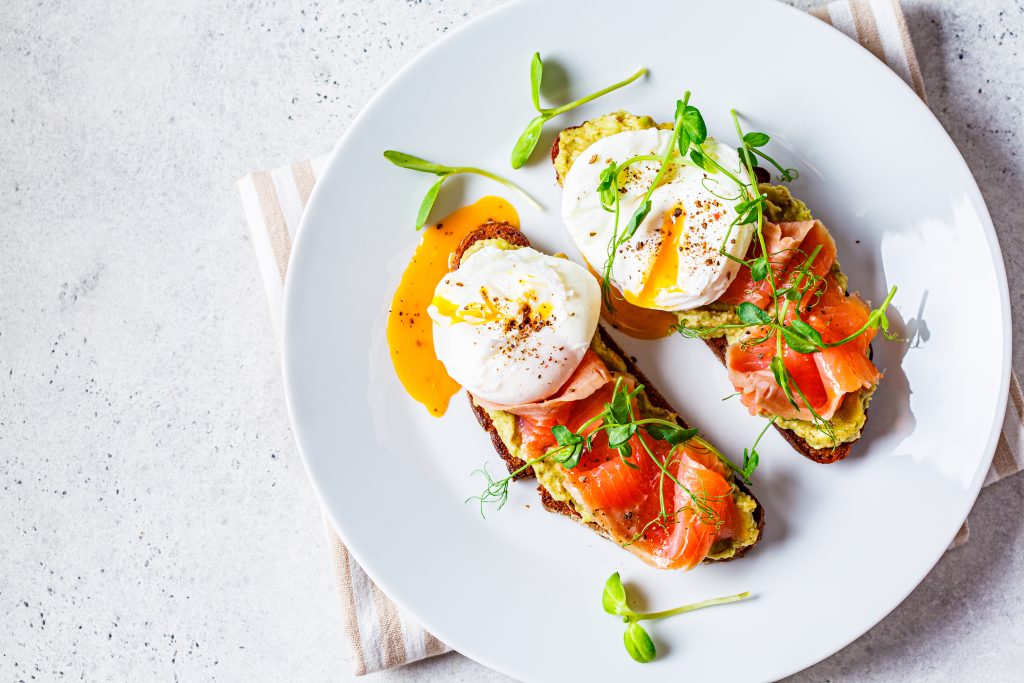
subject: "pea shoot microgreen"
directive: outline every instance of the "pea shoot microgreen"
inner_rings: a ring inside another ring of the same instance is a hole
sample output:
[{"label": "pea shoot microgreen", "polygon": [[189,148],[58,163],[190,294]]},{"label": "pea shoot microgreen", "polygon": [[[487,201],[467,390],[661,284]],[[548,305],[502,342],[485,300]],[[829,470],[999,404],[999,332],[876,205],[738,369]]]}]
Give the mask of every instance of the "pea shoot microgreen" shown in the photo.
[{"label": "pea shoot microgreen", "polygon": [[[779,179],[784,182],[790,182],[800,177],[797,169],[783,167],[774,159],[761,149],[770,141],[770,136],[762,132],[749,132],[742,136],[743,145],[737,149],[740,157],[745,165],[757,166],[755,155],[760,157],[774,166],[780,174]],[[731,113],[735,116],[735,109]]]},{"label": "pea shoot microgreen", "polygon": [[623,638],[625,649],[632,659],[641,663],[653,662],[657,654],[655,645],[647,631],[640,625],[639,621],[653,621],[713,606],[736,602],[752,597],[749,591],[729,596],[692,603],[672,609],[649,613],[637,612],[630,608],[628,594],[617,571],[609,577],[605,583],[601,600],[604,611],[610,615],[622,617],[623,622],[627,624]]},{"label": "pea shoot microgreen", "polygon": [[538,113],[528,124],[514,145],[511,156],[511,164],[514,169],[519,169],[527,162],[535,149],[545,123],[553,118],[625,86],[637,80],[647,73],[647,68],[641,68],[630,77],[569,103],[553,108],[542,108],[540,104],[540,91],[543,75],[543,63],[539,53],[535,53],[531,61],[530,71],[531,99],[534,108]]},{"label": "pea shoot microgreen", "polygon": [[542,209],[539,203],[516,184],[496,174],[480,168],[464,166],[449,166],[433,162],[401,152],[387,149],[384,153],[384,158],[400,168],[436,175],[440,178],[429,188],[420,205],[416,220],[416,230],[422,229],[426,225],[429,215],[444,182],[447,178],[459,174],[473,174],[482,176],[499,183],[509,189],[515,192],[537,209]]}]

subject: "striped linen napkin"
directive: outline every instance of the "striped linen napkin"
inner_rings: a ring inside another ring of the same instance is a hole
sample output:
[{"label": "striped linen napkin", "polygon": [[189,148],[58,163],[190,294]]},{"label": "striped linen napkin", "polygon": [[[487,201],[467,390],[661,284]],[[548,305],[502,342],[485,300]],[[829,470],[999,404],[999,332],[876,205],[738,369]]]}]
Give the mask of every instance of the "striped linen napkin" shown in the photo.
[{"label": "striped linen napkin", "polygon": [[[450,651],[449,647],[425,630],[406,612],[384,594],[353,559],[328,520],[327,531],[342,609],[345,634],[351,647],[351,660],[355,675],[371,673]],[[283,288],[291,247],[303,210],[327,157],[319,157],[271,170],[251,173],[238,182],[242,200],[268,297],[276,336],[280,335]],[[858,41],[905,80],[922,99],[926,98],[920,71],[901,8],[897,0],[841,0],[810,11],[813,15]],[[1024,469],[1024,400],[1017,378],[1011,371],[1010,398],[1003,429],[991,469],[985,480],[985,486]],[[966,521],[951,547],[963,544],[968,538]]]}]

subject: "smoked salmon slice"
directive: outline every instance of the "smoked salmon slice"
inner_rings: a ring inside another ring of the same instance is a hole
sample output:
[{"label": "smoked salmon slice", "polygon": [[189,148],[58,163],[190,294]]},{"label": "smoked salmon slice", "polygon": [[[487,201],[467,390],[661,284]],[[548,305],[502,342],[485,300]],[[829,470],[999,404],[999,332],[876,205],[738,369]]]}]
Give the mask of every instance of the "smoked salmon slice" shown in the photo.
[{"label": "smoked salmon slice", "polygon": [[611,380],[611,375],[606,366],[592,349],[588,349],[580,363],[570,377],[554,395],[542,401],[513,405],[500,404],[476,398],[477,405],[489,410],[498,410],[539,421],[562,408],[587,397]]},{"label": "smoked salmon slice", "polygon": [[[881,374],[868,357],[870,344],[876,333],[876,329],[869,329],[852,340],[840,346],[827,349],[813,355],[830,401],[837,401],[842,395],[873,386],[881,379]],[[856,295],[846,296],[832,279],[828,278],[820,298],[805,316],[807,322],[819,332],[826,343],[841,341],[858,331],[867,321],[870,311],[866,303]]]},{"label": "smoked salmon slice", "polygon": [[[791,404],[771,372],[770,361],[776,353],[776,337],[753,346],[735,342],[726,350],[726,363],[733,386],[741,393],[741,402],[754,414],[767,414],[809,421],[813,416],[807,405],[825,419],[831,419],[847,394],[873,386],[881,379],[881,374],[868,357],[870,343],[876,331],[869,329],[843,345],[808,354],[795,352],[783,342],[783,361],[794,382],[807,399],[807,403],[794,391],[797,408]],[[862,328],[868,318],[869,308],[857,295],[847,296],[832,276],[826,276],[818,290],[808,299],[810,306],[800,317],[819,333],[826,344],[841,341]]]},{"label": "smoked salmon slice", "polygon": [[[815,253],[816,248],[820,247],[808,269],[821,278],[831,269],[837,254],[835,242],[823,224],[815,219],[809,221],[776,223],[766,222],[761,228],[769,256],[768,260],[774,275],[776,286],[779,290],[788,285],[795,272]],[[767,278],[758,282],[753,282],[751,269],[743,267],[717,303],[736,305],[746,301],[766,310],[771,302],[771,286]],[[756,259],[762,254],[759,243],[755,240],[751,245],[747,259]]]},{"label": "smoked salmon slice", "polygon": [[[630,439],[632,454],[629,463],[624,462],[618,450],[609,446],[606,432],[598,430],[602,423],[596,421],[587,426],[587,433],[594,434],[589,451],[585,450],[576,468],[562,468],[563,484],[580,510],[595,521],[608,536],[652,566],[662,569],[689,569],[704,560],[715,542],[733,537],[736,517],[733,486],[726,470],[717,455],[696,438],[674,447],[666,442],[652,438],[641,430]],[[613,399],[614,383],[610,381],[587,397],[573,403],[562,424],[577,433]],[[531,453],[542,453],[554,445],[554,438],[530,415],[519,415],[523,443]],[[662,473],[660,462],[686,489],[682,488]]]},{"label": "smoked salmon slice", "polygon": [[474,397],[476,404],[487,410],[498,410],[518,416],[521,444],[530,458],[539,457],[556,444],[551,429],[554,425],[565,424],[574,404],[587,398],[599,389],[612,381],[612,376],[605,364],[593,350],[588,349],[579,365],[563,386],[551,397],[542,401],[515,405],[498,404]]}]

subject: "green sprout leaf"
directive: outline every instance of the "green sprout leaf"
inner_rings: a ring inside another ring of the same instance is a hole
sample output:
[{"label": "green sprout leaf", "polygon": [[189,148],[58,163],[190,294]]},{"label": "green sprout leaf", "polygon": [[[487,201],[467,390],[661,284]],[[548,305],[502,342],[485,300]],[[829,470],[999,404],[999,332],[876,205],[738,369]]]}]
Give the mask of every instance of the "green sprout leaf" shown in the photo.
[{"label": "green sprout leaf", "polygon": [[650,212],[652,205],[651,201],[647,199],[640,205],[627,223],[624,234],[626,240],[630,239],[635,233],[639,226]]},{"label": "green sprout leaf", "polygon": [[635,463],[631,460],[633,452],[629,442],[626,442],[619,445],[617,449],[624,464],[625,464],[632,469],[638,469],[639,465]]},{"label": "green sprout leaf", "polygon": [[531,92],[532,102],[535,109],[539,112],[541,111],[540,102],[540,89],[543,72],[543,64],[539,52],[536,51],[531,62],[530,72]]},{"label": "green sprout leaf", "polygon": [[769,266],[767,257],[762,256],[752,261],[750,265],[751,271],[751,277],[754,282],[761,282],[767,278]]},{"label": "green sprout leaf", "polygon": [[562,455],[556,457],[555,460],[568,469],[573,469],[578,465],[584,451],[583,444],[582,442],[576,444],[570,449],[566,449]]},{"label": "green sprout leaf", "polygon": [[572,445],[578,442],[581,438],[563,425],[554,425],[551,430],[558,444],[563,446]]},{"label": "green sprout leaf", "polygon": [[665,441],[672,445],[679,445],[689,440],[697,435],[698,431],[695,429],[686,429],[676,425],[655,423],[645,425],[645,431],[655,439]]},{"label": "green sprout leaf", "polygon": [[819,349],[824,348],[824,342],[819,332],[809,324],[800,319],[795,319],[790,323],[790,327],[796,331],[802,336],[809,341]]},{"label": "green sprout leaf", "polygon": [[437,198],[439,192],[444,181],[448,175],[444,175],[429,188],[420,205],[416,220],[416,229],[418,230],[424,227],[429,217],[430,212]]},{"label": "green sprout leaf", "polygon": [[761,147],[768,143],[770,139],[768,135],[762,132],[748,132],[743,137],[743,142],[750,147]]},{"label": "green sprout leaf", "polygon": [[614,425],[607,430],[608,442],[610,447],[618,448],[624,445],[628,445],[628,442],[636,432],[637,426],[633,423],[619,425]]},{"label": "green sprout leaf", "polygon": [[790,348],[798,353],[805,354],[813,353],[820,350],[824,347],[820,334],[809,325],[801,320],[794,320],[791,324],[781,328],[787,344]]},{"label": "green sprout leaf", "polygon": [[756,469],[759,463],[759,455],[755,448],[751,448],[749,449],[744,449],[744,458],[741,473],[745,483],[749,484],[751,476]]},{"label": "green sprout leaf", "polygon": [[757,166],[757,160],[753,152],[748,147],[737,147],[737,152],[743,165],[753,167]]},{"label": "green sprout leaf", "polygon": [[384,152],[384,157],[393,164],[402,168],[439,175],[445,175],[456,172],[455,168],[433,162],[411,155],[393,150],[388,150]]},{"label": "green sprout leaf", "polygon": [[383,153],[384,158],[396,166],[410,170],[442,176],[440,180],[436,182],[429,188],[420,205],[417,215],[416,228],[420,229],[425,225],[431,210],[436,200],[443,181],[449,176],[459,174],[473,174],[485,177],[504,186],[518,194],[538,210],[543,209],[533,198],[517,185],[502,177],[483,169],[466,166],[449,166],[433,162],[408,154],[392,150],[388,150]]},{"label": "green sprout leaf", "polygon": [[618,200],[618,194],[616,190],[616,180],[620,169],[614,161],[609,161],[608,165],[601,172],[599,176],[599,184],[597,188],[602,205],[605,210],[610,212],[614,212],[616,203]]},{"label": "green sprout leaf", "polygon": [[540,114],[530,122],[517,141],[513,149],[511,157],[511,164],[514,169],[521,168],[529,158],[535,149],[540,137],[543,126],[547,119],[544,114]]},{"label": "green sprout leaf", "polygon": [[693,143],[699,145],[703,143],[707,138],[707,128],[703,118],[699,110],[691,105],[687,105],[682,114],[683,122],[683,126]]},{"label": "green sprout leaf", "polygon": [[677,137],[677,143],[679,154],[685,157],[691,145],[692,140],[689,134],[684,128],[680,128]]},{"label": "green sprout leaf", "polygon": [[750,484],[750,479],[753,473],[759,465],[759,455],[756,449],[761,440],[770,427],[777,421],[778,417],[774,415],[765,425],[749,449],[744,449],[744,456],[742,468],[738,472],[743,479],[745,483]]},{"label": "green sprout leaf", "polygon": [[788,385],[788,373],[783,360],[780,356],[773,356],[770,362],[770,368],[777,383],[780,387],[784,387]]},{"label": "green sprout leaf", "polygon": [[770,368],[777,383],[783,390],[790,404],[795,408],[799,409],[792,392],[789,373],[781,356],[776,355],[772,357],[770,364]]},{"label": "green sprout leaf", "polygon": [[553,459],[569,469],[573,469],[577,466],[584,451],[585,439],[581,436],[574,433],[563,425],[556,425],[552,427],[552,433],[560,447]]},{"label": "green sprout leaf", "polygon": [[744,323],[749,325],[768,324],[772,323],[769,314],[751,302],[743,302],[737,306],[736,311],[737,317]]},{"label": "green sprout leaf", "polygon": [[626,592],[621,580],[619,573],[615,572],[606,581],[602,595],[602,605],[605,612],[612,615],[621,616],[625,615],[631,612],[628,606]]},{"label": "green sprout leaf", "polygon": [[629,392],[625,390],[620,378],[613,391],[612,402],[608,404],[607,411],[615,424],[624,424],[630,421],[630,401]]},{"label": "green sprout leaf", "polygon": [[767,198],[763,193],[753,199],[740,202],[734,207],[738,215],[734,223],[742,225],[753,223],[757,223],[763,210],[763,205]]},{"label": "green sprout leaf", "polygon": [[654,660],[656,656],[656,648],[651,638],[644,628],[639,624],[634,622],[629,624],[626,629],[624,635],[624,644],[627,651],[631,658],[640,663],[648,663]]},{"label": "green sprout leaf", "polygon": [[695,148],[690,151],[690,158],[692,162],[700,168],[706,170],[706,164],[704,155],[697,149]]},{"label": "green sprout leaf", "polygon": [[674,115],[674,123],[680,127],[685,126],[682,120],[687,106],[687,101],[681,100],[677,100]]},{"label": "green sprout leaf", "polygon": [[737,224],[744,225],[755,223],[758,221],[759,213],[758,208],[754,207],[750,208],[739,216],[736,221]]},{"label": "green sprout leaf", "polygon": [[531,98],[534,109],[540,114],[532,120],[516,142],[511,155],[511,166],[516,169],[521,168],[529,159],[535,148],[545,122],[561,114],[580,106],[631,83],[647,73],[646,68],[642,68],[629,77],[612,85],[569,103],[555,108],[545,109],[540,107],[540,91],[543,75],[543,64],[539,52],[532,56],[530,70]]},{"label": "green sprout leaf", "polygon": [[717,605],[721,605],[744,600],[750,597],[750,593],[746,592],[719,598],[714,598],[662,611],[647,613],[634,612],[629,606],[627,592],[617,571],[606,580],[602,594],[602,607],[605,612],[613,616],[621,617],[627,625],[623,639],[628,654],[637,662],[646,663],[654,660],[657,656],[655,645],[646,630],[642,628],[638,622],[645,620],[657,620]]},{"label": "green sprout leaf", "polygon": [[797,333],[790,327],[784,327],[782,330],[784,337],[789,348],[798,353],[805,354],[813,353],[818,350],[814,345]]}]

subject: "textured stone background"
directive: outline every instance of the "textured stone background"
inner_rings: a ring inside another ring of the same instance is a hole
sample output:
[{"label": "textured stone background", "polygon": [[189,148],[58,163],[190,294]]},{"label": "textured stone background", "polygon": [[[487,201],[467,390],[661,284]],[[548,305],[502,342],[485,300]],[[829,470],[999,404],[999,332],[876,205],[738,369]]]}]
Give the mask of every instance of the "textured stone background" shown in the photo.
[{"label": "textured stone background", "polygon": [[[349,678],[320,516],[289,432],[270,323],[233,181],[244,173],[328,150],[376,88],[424,46],[496,2],[261,2],[186,0],[165,3],[12,1],[0,13],[0,595],[0,679],[336,680]],[[1021,510],[1024,476],[986,488],[971,516],[971,544],[947,555],[913,595],[878,627],[837,655],[800,675],[797,680],[1008,680],[1020,674],[1024,604]],[[1024,241],[1019,196],[1024,178],[1021,101],[1024,90],[1024,9],[1018,0],[909,1],[906,8],[934,110],[968,159],[999,228],[1014,300],[1024,293]],[[454,654],[378,677],[501,680],[500,676]],[[913,529],[880,520],[880,533],[913,533]],[[865,116],[878,109],[865,92]],[[921,183],[942,169],[922,169]]]}]

